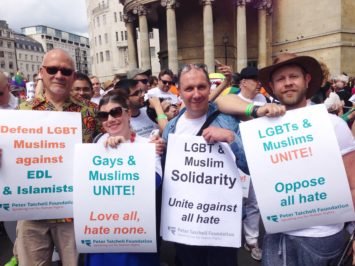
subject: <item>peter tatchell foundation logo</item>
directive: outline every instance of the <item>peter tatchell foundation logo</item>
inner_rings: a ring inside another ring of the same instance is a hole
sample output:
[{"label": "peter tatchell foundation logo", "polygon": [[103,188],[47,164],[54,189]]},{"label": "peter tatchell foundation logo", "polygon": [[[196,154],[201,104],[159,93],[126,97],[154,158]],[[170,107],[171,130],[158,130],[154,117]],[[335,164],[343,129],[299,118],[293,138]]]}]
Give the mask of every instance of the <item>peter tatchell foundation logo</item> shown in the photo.
[{"label": "peter tatchell foundation logo", "polygon": [[0,204],[0,209],[3,209],[7,211],[10,211],[9,207],[10,209],[10,204],[6,203],[2,203],[4,204]]},{"label": "peter tatchell foundation logo", "polygon": [[91,247],[91,240],[81,240],[81,243],[86,245],[90,247]]}]

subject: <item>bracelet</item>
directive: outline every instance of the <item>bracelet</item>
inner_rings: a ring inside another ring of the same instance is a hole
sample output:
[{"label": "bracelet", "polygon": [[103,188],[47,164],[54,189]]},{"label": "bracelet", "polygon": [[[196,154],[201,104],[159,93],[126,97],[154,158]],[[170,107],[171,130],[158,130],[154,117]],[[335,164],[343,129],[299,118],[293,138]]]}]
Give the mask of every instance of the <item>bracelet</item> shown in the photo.
[{"label": "bracelet", "polygon": [[167,115],[163,114],[161,114],[157,116],[157,120],[167,119]]},{"label": "bracelet", "polygon": [[262,106],[254,105],[251,112],[251,116],[254,118],[258,118],[258,117],[257,113],[258,109]]},{"label": "bracelet", "polygon": [[252,104],[254,103],[249,103],[251,104],[248,104],[245,111],[245,115],[249,117],[250,115],[251,117],[252,110],[254,105]]}]

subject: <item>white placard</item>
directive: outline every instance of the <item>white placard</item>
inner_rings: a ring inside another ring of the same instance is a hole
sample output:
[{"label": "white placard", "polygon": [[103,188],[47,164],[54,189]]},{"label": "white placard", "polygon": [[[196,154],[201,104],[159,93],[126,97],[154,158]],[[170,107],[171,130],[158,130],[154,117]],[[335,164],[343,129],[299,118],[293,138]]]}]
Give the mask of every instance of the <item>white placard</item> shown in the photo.
[{"label": "white placard", "polygon": [[349,185],[333,127],[324,105],[314,105],[309,107],[286,112],[284,116],[276,118],[260,118],[240,124],[241,134],[258,203],[265,228],[268,233],[282,232],[305,228],[312,226],[332,224],[354,220],[354,210]]},{"label": "white placard", "polygon": [[72,112],[34,111],[16,110],[0,110],[0,146],[2,150],[2,156],[0,172],[0,216],[2,221],[21,220],[31,220],[72,217],[72,194],[73,190],[72,181],[72,172],[74,149],[76,143],[82,143],[81,113]]},{"label": "white placard", "polygon": [[192,245],[209,246],[240,247],[241,243],[241,228],[242,194],[241,182],[235,162],[235,157],[227,143],[207,144],[203,137],[169,134],[168,145],[163,186],[161,233],[164,240]]},{"label": "white placard", "polygon": [[74,196],[74,220],[76,244],[79,252],[87,253],[124,252],[156,252],[156,223],[155,200],[155,145],[150,143],[120,144],[117,149],[107,149],[101,144],[78,144],[75,151],[74,184],[75,191]]}]

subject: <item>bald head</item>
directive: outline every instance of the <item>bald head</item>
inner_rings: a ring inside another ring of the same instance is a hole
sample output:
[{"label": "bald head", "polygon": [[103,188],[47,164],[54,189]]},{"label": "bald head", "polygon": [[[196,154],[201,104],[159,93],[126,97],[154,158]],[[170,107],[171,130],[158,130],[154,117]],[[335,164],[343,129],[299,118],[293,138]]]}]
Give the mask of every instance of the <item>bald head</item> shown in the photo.
[{"label": "bald head", "polygon": [[10,96],[10,87],[9,85],[7,76],[2,72],[0,70],[0,109],[2,105],[3,106],[4,106],[8,104]]},{"label": "bald head", "polygon": [[42,65],[46,66],[46,64],[47,64],[57,57],[60,57],[62,61],[63,60],[67,60],[69,64],[71,64],[73,70],[74,68],[74,62],[69,53],[66,51],[62,49],[58,48],[54,48],[46,53],[43,58]]},{"label": "bald head", "polygon": [[43,83],[47,98],[53,101],[63,101],[70,97],[70,92],[74,79],[75,74],[74,71],[75,69],[73,60],[67,52],[61,49],[57,48],[51,50],[45,54],[40,71],[43,81]]}]

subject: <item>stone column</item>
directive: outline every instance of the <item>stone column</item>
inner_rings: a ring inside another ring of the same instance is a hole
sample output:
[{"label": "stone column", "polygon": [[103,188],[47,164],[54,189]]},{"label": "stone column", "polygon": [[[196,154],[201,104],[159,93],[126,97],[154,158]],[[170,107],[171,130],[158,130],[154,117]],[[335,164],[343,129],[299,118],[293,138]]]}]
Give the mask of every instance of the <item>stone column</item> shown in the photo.
[{"label": "stone column", "polygon": [[262,7],[258,9],[258,38],[258,67],[259,69],[265,67],[267,64],[267,57],[266,28],[267,23],[266,18],[266,9]]},{"label": "stone column", "polygon": [[168,60],[168,67],[172,70],[174,74],[177,74],[178,70],[178,57],[177,59],[178,54],[177,41],[176,22],[175,9],[178,5],[179,3],[175,0],[162,0],[161,3],[162,6],[166,7],[167,30],[167,38]]},{"label": "stone column", "polygon": [[214,38],[213,23],[212,2],[215,0],[202,0],[203,6],[203,21],[204,43],[204,62],[208,68],[208,72],[210,73],[214,72],[214,58],[215,60],[214,51]]},{"label": "stone column", "polygon": [[238,0],[236,1],[237,9],[237,26],[236,24],[237,32],[237,72],[240,72],[243,68],[247,66],[247,40],[246,19],[246,1],[244,0]]},{"label": "stone column", "polygon": [[267,23],[267,14],[272,11],[271,10],[271,6],[272,6],[271,0],[258,0],[258,2],[256,2],[255,6],[258,10],[258,31],[259,35],[258,42],[258,68],[260,68],[264,67],[268,65],[268,59],[269,55],[268,52]]},{"label": "stone column", "polygon": [[129,67],[128,65],[129,70],[131,70],[138,67],[137,52],[136,34],[134,24],[134,18],[132,14],[125,14],[124,17],[125,24],[127,29],[127,39],[128,51],[128,55]]},{"label": "stone column", "polygon": [[149,38],[148,24],[147,17],[147,9],[146,7],[142,5],[138,5],[133,11],[134,13],[138,14],[139,19],[140,45],[140,56],[141,54],[140,61],[140,67],[144,69],[151,69],[150,49]]}]

